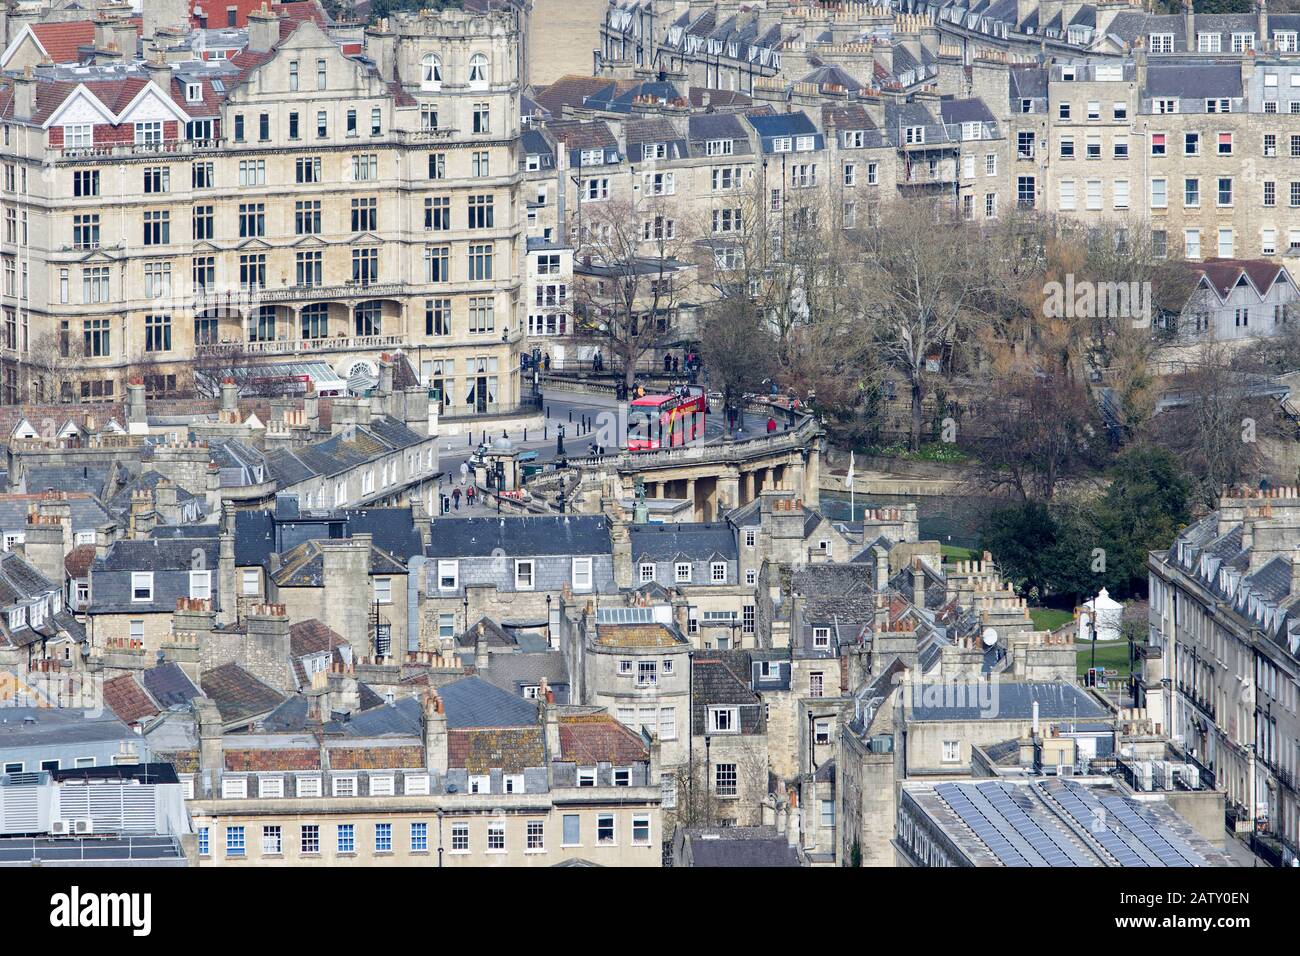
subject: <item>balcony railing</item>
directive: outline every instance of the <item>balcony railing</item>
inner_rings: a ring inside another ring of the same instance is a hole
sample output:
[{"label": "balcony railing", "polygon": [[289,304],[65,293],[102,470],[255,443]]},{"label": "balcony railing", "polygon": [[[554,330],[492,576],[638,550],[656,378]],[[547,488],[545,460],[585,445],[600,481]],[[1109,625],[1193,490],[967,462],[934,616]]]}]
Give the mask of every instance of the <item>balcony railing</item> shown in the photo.
[{"label": "balcony railing", "polygon": [[227,342],[196,345],[196,353],[200,356],[217,356],[233,354],[266,354],[270,355],[401,348],[405,342],[405,337],[398,335],[374,335],[370,336],[343,336],[307,339],[293,339],[253,342]]},{"label": "balcony railing", "polygon": [[409,294],[411,288],[400,283],[349,283],[339,285],[325,286],[294,286],[272,289],[252,286],[242,289],[210,292],[196,291],[193,297],[193,308],[199,311],[218,307],[233,308],[252,308],[262,305],[284,302],[317,301],[341,298],[369,299]]}]

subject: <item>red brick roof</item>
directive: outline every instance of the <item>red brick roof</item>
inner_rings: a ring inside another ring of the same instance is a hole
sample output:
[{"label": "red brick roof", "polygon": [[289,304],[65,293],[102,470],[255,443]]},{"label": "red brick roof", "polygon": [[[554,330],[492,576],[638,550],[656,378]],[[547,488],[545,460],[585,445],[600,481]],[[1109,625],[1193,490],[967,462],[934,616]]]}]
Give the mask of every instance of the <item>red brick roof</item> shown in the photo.
[{"label": "red brick roof", "polygon": [[1260,295],[1266,294],[1281,273],[1283,268],[1280,264],[1267,260],[1211,259],[1191,267],[1197,272],[1205,276],[1211,283],[1221,298],[1226,298],[1239,281],[1244,272]]},{"label": "red brick roof", "polygon": [[398,769],[420,769],[426,766],[424,751],[421,746],[382,746],[380,747],[349,748],[333,747],[329,749],[329,762],[332,770]]},{"label": "red brick roof", "polygon": [[31,24],[31,32],[54,64],[78,63],[78,51],[80,47],[93,45],[95,36],[95,25],[92,20],[57,23],[43,23]]},{"label": "red brick roof", "polygon": [[107,680],[103,686],[104,703],[119,719],[128,724],[136,723],[159,713],[159,709],[152,699],[136,680],[133,675],[129,674]]},{"label": "red brick roof", "polygon": [[560,718],[559,727],[561,756],[563,760],[585,765],[608,762],[616,766],[623,766],[648,759],[648,751],[639,735],[608,714],[594,714]]},{"label": "red brick roof", "polygon": [[314,748],[264,748],[252,749],[225,750],[224,755],[225,770],[235,772],[266,771],[307,771],[320,769],[321,765],[319,749]]},{"label": "red brick roof", "polygon": [[94,545],[83,544],[75,546],[65,557],[64,562],[66,572],[70,578],[75,579],[86,577],[90,566],[94,561],[96,554],[96,549]]}]

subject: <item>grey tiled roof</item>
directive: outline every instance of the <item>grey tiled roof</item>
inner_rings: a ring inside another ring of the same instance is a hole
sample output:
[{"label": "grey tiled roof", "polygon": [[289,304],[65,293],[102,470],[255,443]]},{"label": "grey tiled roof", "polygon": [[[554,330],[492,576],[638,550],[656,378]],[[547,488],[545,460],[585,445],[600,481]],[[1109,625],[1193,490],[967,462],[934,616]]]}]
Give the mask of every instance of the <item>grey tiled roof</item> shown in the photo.
[{"label": "grey tiled roof", "polygon": [[946,720],[1026,720],[1032,718],[1034,702],[1038,704],[1040,720],[1096,719],[1108,716],[1108,711],[1078,686],[1064,681],[1051,682],[996,682],[983,688],[980,693],[988,695],[989,707],[982,707],[972,689],[966,685],[916,685],[906,694],[912,719],[919,721]]},{"label": "grey tiled roof", "polygon": [[534,704],[472,675],[442,686],[437,690],[444,702],[448,729],[531,726],[538,723],[538,710]]},{"label": "grey tiled roof", "polygon": [[181,668],[175,662],[164,662],[143,672],[142,677],[144,686],[163,709],[178,704],[183,704],[198,696],[200,692]]},{"label": "grey tiled roof", "polygon": [[630,532],[633,561],[660,561],[671,560],[680,554],[696,560],[707,560],[717,554],[728,560],[737,560],[738,554],[735,533],[726,522],[706,523],[684,523],[658,523],[633,525]]},{"label": "grey tiled roof", "polygon": [[685,832],[690,844],[690,854],[693,865],[699,867],[799,867],[798,850],[789,844],[789,840],[773,826],[753,827],[693,828]]},{"label": "grey tiled roof", "polygon": [[0,607],[6,607],[55,590],[56,586],[18,554],[12,551],[0,553]]},{"label": "grey tiled roof", "polygon": [[431,543],[425,551],[429,557],[481,557],[501,553],[512,557],[607,554],[612,552],[606,518],[598,515],[566,515],[557,516],[441,518],[433,522]]}]

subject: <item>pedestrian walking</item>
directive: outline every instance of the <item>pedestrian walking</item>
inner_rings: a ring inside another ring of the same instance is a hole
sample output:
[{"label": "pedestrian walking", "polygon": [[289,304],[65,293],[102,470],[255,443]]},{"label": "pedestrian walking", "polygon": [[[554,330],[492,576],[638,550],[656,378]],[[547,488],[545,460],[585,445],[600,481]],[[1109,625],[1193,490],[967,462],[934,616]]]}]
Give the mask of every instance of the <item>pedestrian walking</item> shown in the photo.
[{"label": "pedestrian walking", "polygon": [[473,506],[476,492],[474,486],[470,485],[466,492],[467,506],[471,507]]},{"label": "pedestrian walking", "polygon": [[467,462],[462,462],[460,466],[460,483],[462,486],[466,484],[469,470]]},{"label": "pedestrian walking", "polygon": [[777,431],[777,425],[776,421],[774,417],[769,416],[767,423],[767,432],[771,434]]},{"label": "pedestrian walking", "polygon": [[459,510],[461,498],[462,494],[460,488],[455,488],[452,495],[455,509]]}]

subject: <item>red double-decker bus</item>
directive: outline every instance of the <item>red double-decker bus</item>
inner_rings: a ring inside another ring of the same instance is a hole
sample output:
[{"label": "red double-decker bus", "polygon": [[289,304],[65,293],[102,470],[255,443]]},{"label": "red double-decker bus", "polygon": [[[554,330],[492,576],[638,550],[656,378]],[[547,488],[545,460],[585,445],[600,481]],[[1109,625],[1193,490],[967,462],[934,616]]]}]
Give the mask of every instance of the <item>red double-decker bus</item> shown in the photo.
[{"label": "red double-decker bus", "polygon": [[627,449],[633,451],[650,450],[687,445],[704,437],[707,412],[707,398],[702,389],[687,389],[680,393],[664,394],[648,394],[631,402],[629,407],[627,433]]}]

